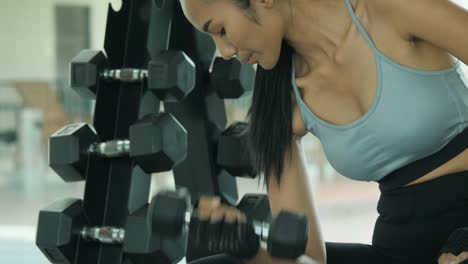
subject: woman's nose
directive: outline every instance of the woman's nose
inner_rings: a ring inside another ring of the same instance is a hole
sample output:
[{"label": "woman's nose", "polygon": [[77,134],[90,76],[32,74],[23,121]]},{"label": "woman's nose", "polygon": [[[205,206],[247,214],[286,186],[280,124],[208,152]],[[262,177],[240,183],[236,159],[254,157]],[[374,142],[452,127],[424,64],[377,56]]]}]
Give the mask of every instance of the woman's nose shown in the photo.
[{"label": "woman's nose", "polygon": [[219,41],[215,43],[222,57],[226,60],[230,59],[237,54],[237,49],[231,44],[224,41]]}]

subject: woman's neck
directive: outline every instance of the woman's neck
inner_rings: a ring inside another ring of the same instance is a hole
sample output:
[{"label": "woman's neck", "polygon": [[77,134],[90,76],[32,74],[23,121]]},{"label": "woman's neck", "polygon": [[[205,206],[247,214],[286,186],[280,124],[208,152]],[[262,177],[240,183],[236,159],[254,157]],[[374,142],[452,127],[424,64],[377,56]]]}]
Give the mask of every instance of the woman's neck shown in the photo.
[{"label": "woman's neck", "polygon": [[344,43],[353,23],[350,15],[345,4],[344,0],[291,0],[289,15],[287,13],[287,26],[285,36],[286,41],[293,47],[295,51],[309,67],[324,61],[336,61],[338,52]]}]

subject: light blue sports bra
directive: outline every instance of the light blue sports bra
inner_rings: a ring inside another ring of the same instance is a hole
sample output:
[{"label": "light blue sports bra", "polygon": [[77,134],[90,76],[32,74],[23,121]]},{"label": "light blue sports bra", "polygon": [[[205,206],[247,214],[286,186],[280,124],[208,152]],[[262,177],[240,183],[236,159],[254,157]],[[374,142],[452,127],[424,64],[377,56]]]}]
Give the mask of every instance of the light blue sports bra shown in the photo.
[{"label": "light blue sports bra", "polygon": [[373,104],[367,113],[350,124],[344,125],[337,125],[331,124],[321,119],[312,112],[303,101],[296,85],[294,65],[292,71],[292,82],[303,120],[308,130],[320,140],[329,163],[342,175],[355,180],[366,181],[379,181],[391,172],[420,159],[439,151],[468,126],[468,81],[462,72],[460,60],[449,69],[437,71],[424,71],[411,68],[401,65],[382,54],[375,46],[355,15],[349,0],[345,0],[353,21],[374,52],[377,67],[378,81],[377,92]]}]

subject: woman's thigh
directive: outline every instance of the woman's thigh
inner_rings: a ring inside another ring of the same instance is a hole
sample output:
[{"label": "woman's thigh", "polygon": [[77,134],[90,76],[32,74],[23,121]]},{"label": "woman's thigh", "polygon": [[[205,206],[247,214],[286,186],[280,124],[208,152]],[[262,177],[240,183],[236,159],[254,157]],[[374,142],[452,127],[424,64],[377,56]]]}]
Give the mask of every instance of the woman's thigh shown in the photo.
[{"label": "woman's thigh", "polygon": [[391,256],[400,262],[417,263],[436,263],[438,258],[438,252],[453,231],[459,228],[468,226],[468,193],[465,188],[468,184],[468,173],[464,172],[446,176],[427,182],[387,192],[383,192],[379,200],[377,209],[379,214],[374,230],[372,246],[387,256]]},{"label": "woman's thigh", "polygon": [[398,264],[395,261],[380,254],[375,248],[370,245],[354,243],[340,243],[326,242],[327,264],[357,263],[362,264]]},{"label": "woman's thigh", "polygon": [[[347,263],[372,264],[396,264],[398,263],[390,261],[377,253],[370,245],[345,243],[332,243],[326,242],[327,258],[327,264],[343,264]],[[243,264],[242,260],[226,255],[217,255],[215,256],[206,257],[189,263],[190,264]]]}]

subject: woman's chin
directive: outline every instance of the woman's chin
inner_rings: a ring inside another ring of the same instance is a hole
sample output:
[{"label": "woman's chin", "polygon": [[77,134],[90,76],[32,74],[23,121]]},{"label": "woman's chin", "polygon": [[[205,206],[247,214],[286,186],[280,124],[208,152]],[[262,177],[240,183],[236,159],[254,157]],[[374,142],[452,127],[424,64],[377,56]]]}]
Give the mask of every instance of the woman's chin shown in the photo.
[{"label": "woman's chin", "polygon": [[258,62],[258,67],[259,65],[262,69],[267,70],[271,70],[276,66],[274,65],[266,65],[259,63]]},{"label": "woman's chin", "polygon": [[264,69],[266,70],[270,70],[274,69],[277,65],[279,61],[279,57],[278,59],[266,60],[268,61],[260,60],[259,58],[258,63],[258,65]]},{"label": "woman's chin", "polygon": [[270,66],[272,65],[266,64],[263,62],[259,60],[258,62],[257,60],[257,67],[260,67],[265,70],[271,70],[273,67]]}]

